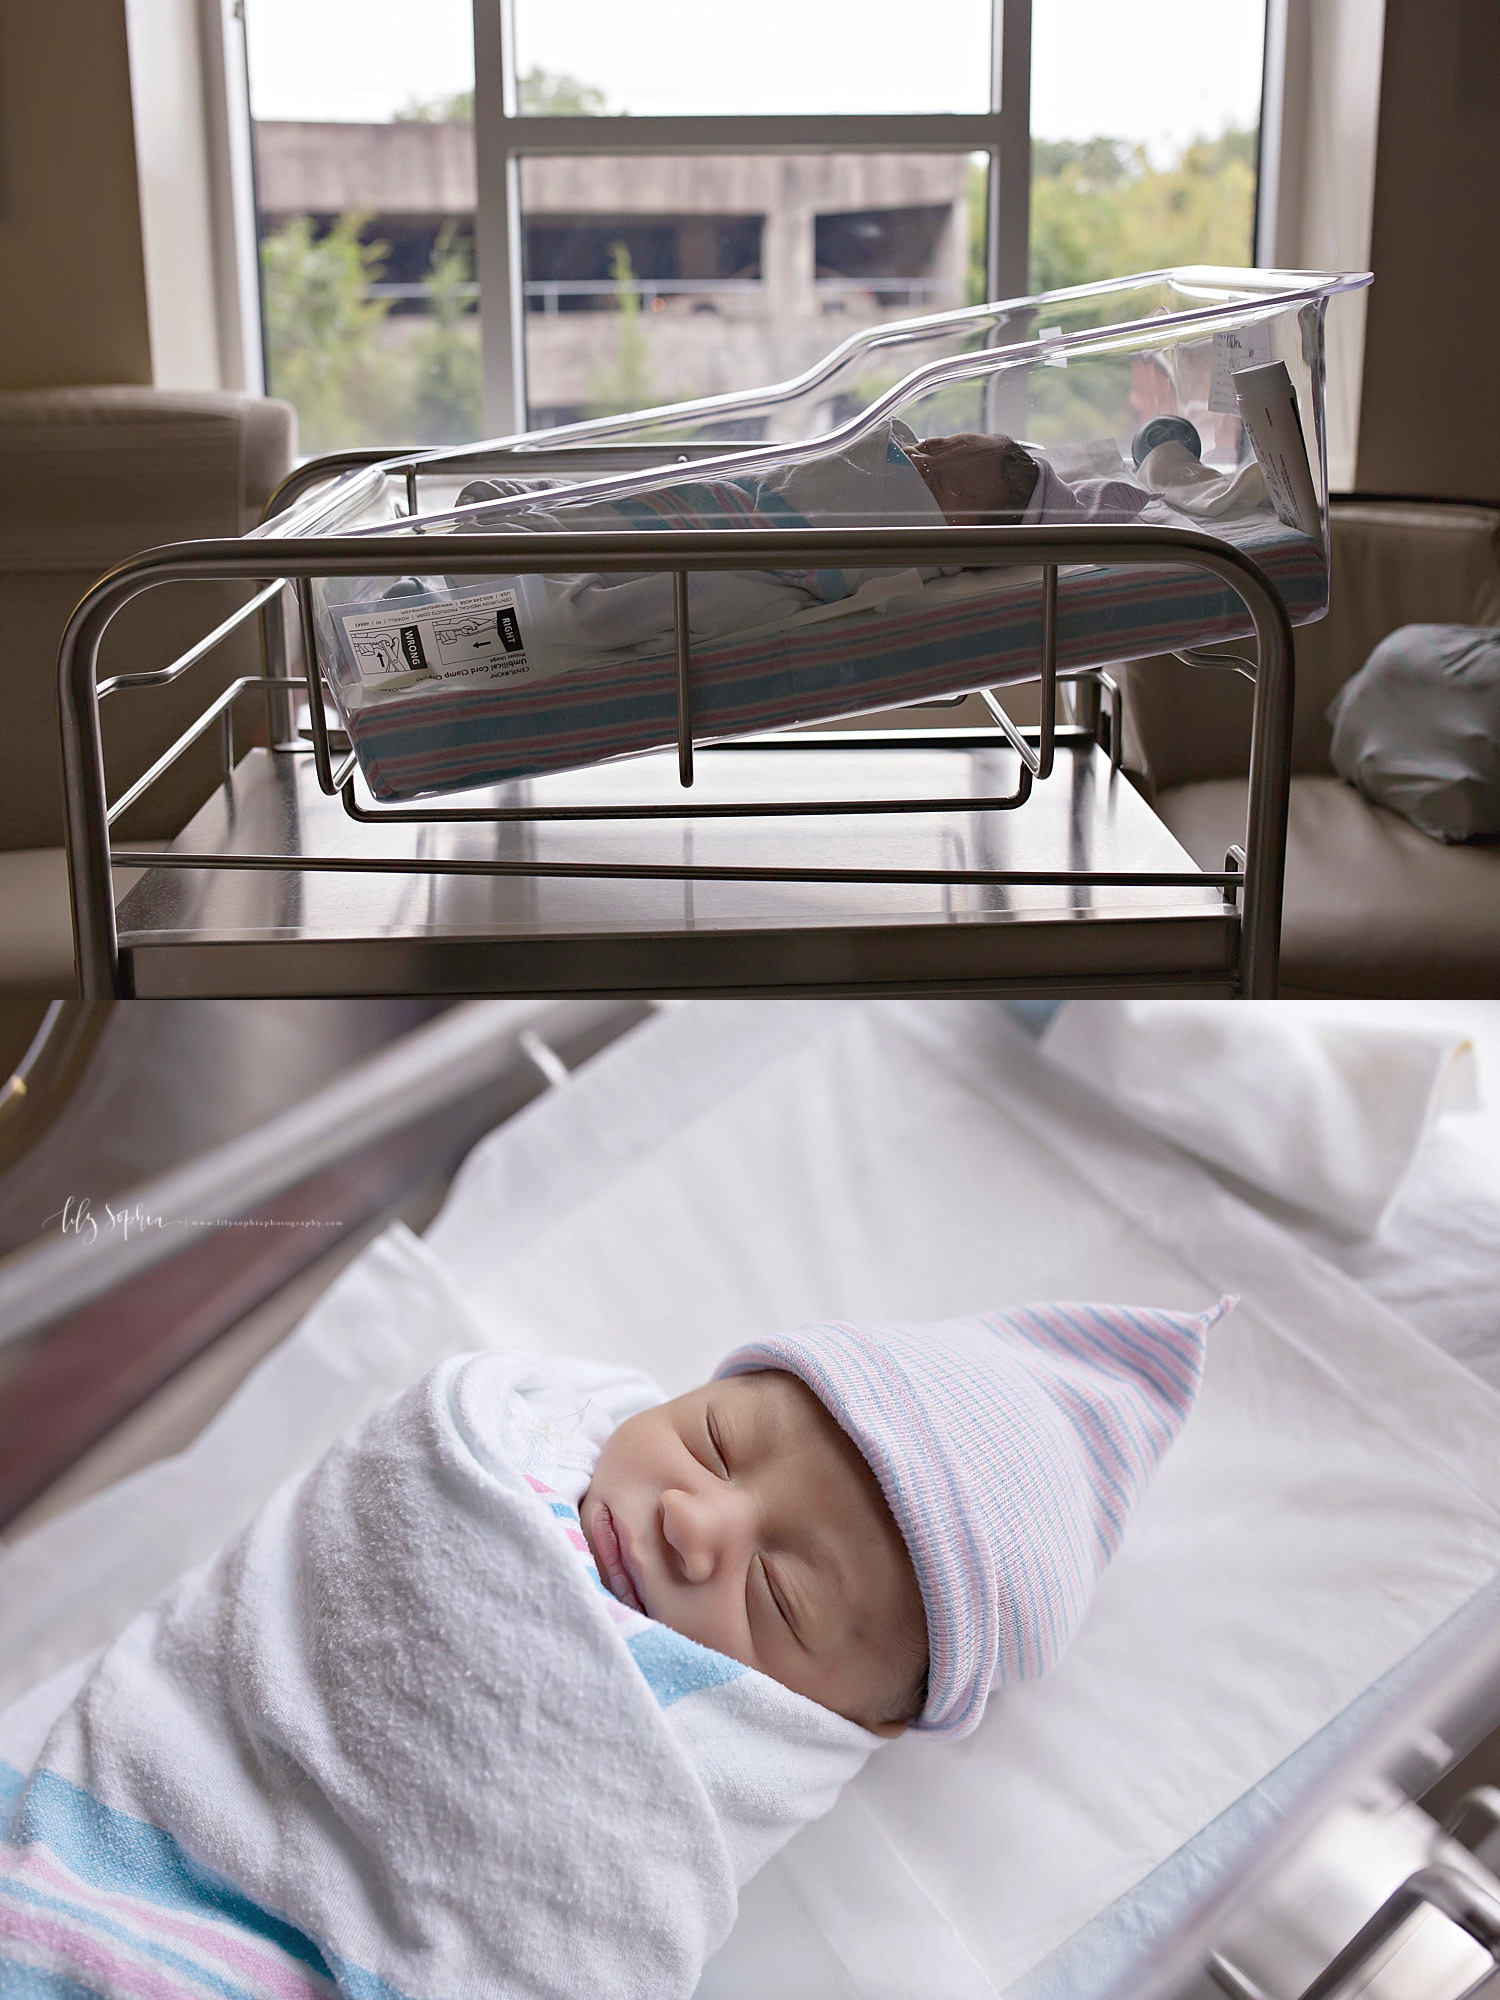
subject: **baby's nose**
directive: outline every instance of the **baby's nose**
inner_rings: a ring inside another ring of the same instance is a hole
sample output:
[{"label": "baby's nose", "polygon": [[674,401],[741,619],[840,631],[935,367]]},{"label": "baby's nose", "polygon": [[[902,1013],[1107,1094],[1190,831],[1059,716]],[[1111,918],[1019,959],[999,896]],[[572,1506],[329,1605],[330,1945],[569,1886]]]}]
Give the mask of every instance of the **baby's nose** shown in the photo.
[{"label": "baby's nose", "polygon": [[684,1581],[693,1584],[703,1584],[711,1580],[727,1552],[727,1544],[732,1538],[732,1523],[724,1518],[726,1510],[679,1489],[666,1489],[661,1498],[661,1517],[664,1536],[676,1556]]}]

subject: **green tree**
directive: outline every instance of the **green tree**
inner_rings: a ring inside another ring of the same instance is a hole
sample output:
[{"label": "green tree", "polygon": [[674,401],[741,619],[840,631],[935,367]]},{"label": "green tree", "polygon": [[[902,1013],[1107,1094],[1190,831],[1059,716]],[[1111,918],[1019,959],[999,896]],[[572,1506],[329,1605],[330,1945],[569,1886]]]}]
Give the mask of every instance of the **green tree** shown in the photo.
[{"label": "green tree", "polygon": [[967,204],[968,254],[966,284],[966,304],[977,305],[987,301],[989,159],[985,156],[969,159],[967,166]]},{"label": "green tree", "polygon": [[426,99],[411,98],[405,106],[394,113],[393,123],[473,123],[475,107],[475,93],[472,87],[467,90]]},{"label": "green tree", "polygon": [[540,116],[604,116],[609,109],[604,92],[567,74],[551,72],[534,66],[518,78],[518,98],[522,114]]},{"label": "green tree", "polygon": [[592,399],[588,415],[603,416],[651,406],[655,393],[650,372],[646,338],[641,318],[641,300],[628,247],[622,241],[612,244],[610,267],[615,290],[619,328],[615,361],[608,369],[593,371],[590,381]]},{"label": "green tree", "polygon": [[1034,143],[1031,218],[1031,287],[1039,292],[1184,263],[1244,264],[1252,252],[1255,189],[1255,133],[1231,128],[1216,139],[1196,139],[1165,167],[1153,167],[1144,148],[1105,138]]},{"label": "green tree", "polygon": [[[587,116],[606,115],[608,108],[605,92],[565,73],[554,72],[535,66],[518,77],[518,102],[522,116]],[[474,122],[475,92],[471,89],[424,100],[414,99],[395,114],[396,122]]]},{"label": "green tree", "polygon": [[444,223],[435,242],[424,286],[429,316],[410,341],[411,419],[407,433],[413,442],[433,445],[469,442],[480,434],[482,415],[482,370],[479,324],[472,287],[473,275],[472,244],[452,220]]},{"label": "green tree", "polygon": [[384,435],[391,402],[391,366],[379,340],[388,309],[386,301],[368,297],[369,287],[383,275],[388,247],[360,240],[367,216],[349,212],[318,236],[311,216],[295,216],[261,244],[268,369],[271,391],[295,404],[304,450],[325,451]]}]

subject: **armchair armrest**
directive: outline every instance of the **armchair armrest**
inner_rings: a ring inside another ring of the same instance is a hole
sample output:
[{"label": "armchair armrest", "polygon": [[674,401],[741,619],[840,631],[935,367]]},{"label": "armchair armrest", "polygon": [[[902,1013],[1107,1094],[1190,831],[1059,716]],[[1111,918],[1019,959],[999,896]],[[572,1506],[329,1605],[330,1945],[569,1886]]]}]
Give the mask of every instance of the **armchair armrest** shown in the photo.
[{"label": "armchair armrest", "polygon": [[[246,396],[105,387],[0,393],[0,697],[6,720],[8,782],[0,795],[0,850],[53,848],[63,839],[55,659],[63,627],[76,601],[102,572],[133,553],[163,541],[242,533],[258,520],[264,501],[292,462],[294,416],[288,405]],[[105,714],[108,777],[112,796],[143,771],[234,673],[255,670],[254,629],[236,637],[179,686],[144,696],[121,694]],[[164,664],[242,601],[243,593],[229,586],[158,590],[126,608],[105,641],[105,672]],[[185,822],[215,783],[214,745],[184,759],[121,832],[169,836]]]}]

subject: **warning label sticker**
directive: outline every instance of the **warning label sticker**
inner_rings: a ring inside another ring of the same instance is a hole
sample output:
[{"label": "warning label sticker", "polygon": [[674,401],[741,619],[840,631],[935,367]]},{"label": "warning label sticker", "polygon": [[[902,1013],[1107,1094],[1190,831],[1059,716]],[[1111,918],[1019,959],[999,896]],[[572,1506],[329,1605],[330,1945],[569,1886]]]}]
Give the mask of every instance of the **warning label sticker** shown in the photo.
[{"label": "warning label sticker", "polygon": [[371,693],[396,692],[422,681],[498,683],[533,676],[536,663],[529,657],[513,589],[483,588],[447,596],[425,595],[384,601],[378,608],[335,608],[333,613],[349,663],[358,676],[361,688]]},{"label": "warning label sticker", "polygon": [[1213,337],[1213,366],[1208,406],[1213,412],[1236,413],[1239,407],[1232,376],[1240,370],[1272,363],[1273,357],[1271,328],[1264,322],[1255,322],[1244,327],[1216,332]]}]

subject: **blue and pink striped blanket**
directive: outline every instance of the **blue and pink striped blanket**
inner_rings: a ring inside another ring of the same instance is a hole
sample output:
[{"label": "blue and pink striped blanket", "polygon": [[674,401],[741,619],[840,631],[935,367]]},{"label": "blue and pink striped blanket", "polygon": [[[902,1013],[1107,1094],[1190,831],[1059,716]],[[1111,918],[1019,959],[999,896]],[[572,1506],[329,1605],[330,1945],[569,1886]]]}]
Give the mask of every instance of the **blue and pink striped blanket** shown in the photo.
[{"label": "blue and pink striped blanket", "polygon": [[[1041,602],[1035,571],[903,572],[781,571],[691,578],[692,725],[701,742],[932,700],[1036,677],[1041,643]],[[349,738],[374,797],[391,801],[565,770],[667,746],[677,739],[677,682],[669,574],[625,578],[518,579],[516,640],[530,650],[496,667],[499,681],[435,680],[366,697],[325,612],[324,650]],[[1156,565],[1071,568],[1060,577],[1058,655],[1062,668],[1126,660],[1244,637],[1252,630],[1244,607],[1230,587],[1203,569]],[[780,493],[701,481],[588,509],[595,526],[810,525]],[[1251,555],[1266,571],[1296,624],[1321,616],[1327,604],[1327,569],[1322,547],[1264,511],[1212,524],[1215,534]],[[437,590],[412,602],[412,618],[466,600],[462,589],[447,599]],[[1157,506],[1141,524],[1202,528]],[[566,509],[536,525],[579,527]],[[559,607],[571,646],[556,650]],[[525,527],[524,514],[495,520],[495,527]]]}]

